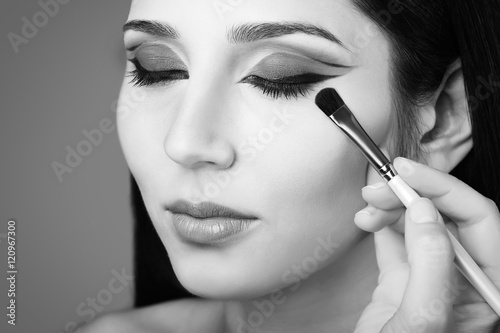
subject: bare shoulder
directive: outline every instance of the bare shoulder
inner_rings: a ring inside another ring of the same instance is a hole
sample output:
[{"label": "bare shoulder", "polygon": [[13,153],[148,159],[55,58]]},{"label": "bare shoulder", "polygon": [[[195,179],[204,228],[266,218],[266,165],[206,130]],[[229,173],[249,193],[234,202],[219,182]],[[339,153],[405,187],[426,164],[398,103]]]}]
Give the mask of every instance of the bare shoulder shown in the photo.
[{"label": "bare shoulder", "polygon": [[142,332],[146,333],[165,332],[219,332],[223,326],[223,302],[210,300],[196,299],[183,299],[179,300],[163,303],[157,305],[115,313],[100,317],[90,324],[84,327],[82,333],[130,333]]}]

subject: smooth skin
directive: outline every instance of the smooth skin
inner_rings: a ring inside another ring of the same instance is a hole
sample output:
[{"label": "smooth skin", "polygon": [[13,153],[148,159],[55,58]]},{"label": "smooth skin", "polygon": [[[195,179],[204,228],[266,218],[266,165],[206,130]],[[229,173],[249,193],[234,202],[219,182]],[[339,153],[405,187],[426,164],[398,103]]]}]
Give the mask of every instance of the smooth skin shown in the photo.
[{"label": "smooth skin", "polygon": [[[128,111],[117,115],[119,136],[127,163],[138,184],[151,219],[166,248],[179,281],[191,292],[208,300],[182,300],[104,317],[88,327],[84,332],[179,332],[234,333],[242,331],[242,322],[254,322],[255,332],[353,332],[403,332],[418,332],[423,322],[412,314],[418,308],[432,306],[455,275],[452,264],[453,254],[442,225],[438,223],[415,224],[419,220],[433,220],[442,202],[434,199],[430,184],[408,180],[409,184],[434,201],[418,200],[405,212],[400,202],[380,186],[381,195],[372,195],[374,190],[363,186],[381,181],[363,157],[314,104],[314,96],[324,87],[335,87],[375,142],[389,153],[397,140],[391,78],[391,45],[385,36],[347,0],[303,0],[244,1],[221,17],[210,0],[141,0],[133,2],[128,20],[154,20],[169,24],[177,30],[179,38],[165,38],[130,30],[124,37],[128,60],[137,57],[150,70],[179,70],[190,74],[163,85],[135,86],[128,76],[124,78],[118,109]],[[422,133],[423,156],[428,165],[446,173],[436,173],[432,185],[441,184],[447,189],[448,173],[472,148],[460,65],[458,61],[450,69],[434,97],[417,110]],[[235,242],[216,247],[202,247],[180,240],[163,205],[178,199],[196,199],[194,193],[216,177],[233,171],[231,179],[211,201],[256,214],[260,221],[253,230]],[[320,26],[339,38],[344,46],[321,37],[301,33],[235,44],[228,41],[227,34],[232,27],[263,22],[297,22]],[[451,312],[452,303],[443,305],[443,316],[424,318],[426,332],[459,331],[465,327],[490,328],[497,319],[489,308],[479,301],[473,311]],[[245,80],[251,74],[270,79],[309,72],[328,76],[302,96],[274,98]],[[494,268],[495,244],[500,242],[500,234],[468,234],[464,245],[481,263],[484,256]],[[272,141],[261,145],[252,159],[245,153],[263,128],[278,128]],[[488,200],[466,187],[460,195],[470,197],[475,206],[485,206]],[[461,202],[443,195],[449,209],[460,213]],[[494,230],[498,230],[498,215],[490,208],[488,215]],[[499,270],[489,269],[487,273],[493,281],[500,281]],[[276,112],[287,115],[289,122],[276,123]],[[479,227],[467,220],[468,215],[459,215],[458,223]],[[414,180],[428,177],[415,167]],[[134,72],[135,66],[129,60],[126,72]],[[255,318],[256,311],[265,319],[261,322]],[[399,228],[385,227],[396,221]]]}]

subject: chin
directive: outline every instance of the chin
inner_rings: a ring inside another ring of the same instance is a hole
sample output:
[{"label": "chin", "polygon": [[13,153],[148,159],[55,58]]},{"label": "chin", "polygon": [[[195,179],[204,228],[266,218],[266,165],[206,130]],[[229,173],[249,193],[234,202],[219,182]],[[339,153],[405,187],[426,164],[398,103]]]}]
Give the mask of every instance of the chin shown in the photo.
[{"label": "chin", "polygon": [[251,299],[263,296],[271,293],[283,287],[278,283],[272,284],[270,280],[264,281],[256,279],[256,273],[246,273],[240,272],[237,274],[231,274],[228,272],[211,272],[207,274],[207,271],[198,270],[198,272],[194,272],[189,270],[177,269],[173,268],[179,281],[186,290],[195,295],[206,299],[229,300],[236,300]]}]

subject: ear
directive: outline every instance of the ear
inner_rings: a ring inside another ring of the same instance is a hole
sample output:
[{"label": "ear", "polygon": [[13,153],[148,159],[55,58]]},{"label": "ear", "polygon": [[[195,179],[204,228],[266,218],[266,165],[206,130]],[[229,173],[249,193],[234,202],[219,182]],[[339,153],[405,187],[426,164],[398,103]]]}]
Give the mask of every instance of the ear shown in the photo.
[{"label": "ear", "polygon": [[458,59],[448,69],[438,90],[428,104],[420,108],[421,133],[423,133],[420,142],[422,149],[424,158],[429,166],[449,173],[470,151],[473,145],[472,140],[472,131],[469,116],[467,99],[462,71],[461,63]]}]

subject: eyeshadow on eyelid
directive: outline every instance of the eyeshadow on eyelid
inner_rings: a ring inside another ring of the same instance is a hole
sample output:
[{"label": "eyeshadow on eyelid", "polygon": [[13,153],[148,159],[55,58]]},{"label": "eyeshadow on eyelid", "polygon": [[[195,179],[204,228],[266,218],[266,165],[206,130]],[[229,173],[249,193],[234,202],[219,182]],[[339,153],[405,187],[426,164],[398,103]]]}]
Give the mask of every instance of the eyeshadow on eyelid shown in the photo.
[{"label": "eyeshadow on eyelid", "polygon": [[136,57],[139,61],[142,66],[147,70],[156,71],[177,69],[184,70],[187,68],[181,59],[174,51],[169,48],[165,46],[157,45],[148,45],[150,46],[139,47],[136,51]]},{"label": "eyeshadow on eyelid", "polygon": [[280,78],[286,76],[290,76],[299,75],[311,72],[319,74],[325,73],[325,75],[332,74],[333,71],[331,67],[318,61],[306,57],[285,53],[275,53],[268,56],[263,59],[253,67],[251,74],[256,75],[264,75],[269,78]]}]

